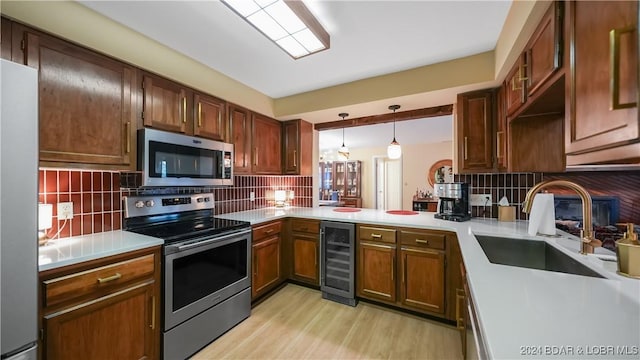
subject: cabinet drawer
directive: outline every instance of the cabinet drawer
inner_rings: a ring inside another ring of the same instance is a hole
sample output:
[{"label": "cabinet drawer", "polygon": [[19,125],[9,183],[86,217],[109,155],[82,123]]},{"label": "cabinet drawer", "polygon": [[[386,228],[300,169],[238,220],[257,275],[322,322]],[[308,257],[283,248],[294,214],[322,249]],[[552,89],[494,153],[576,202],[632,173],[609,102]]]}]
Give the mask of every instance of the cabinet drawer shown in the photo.
[{"label": "cabinet drawer", "polygon": [[446,234],[439,233],[435,232],[424,232],[404,231],[400,231],[400,240],[402,245],[408,245],[426,247],[443,250],[445,249],[446,238]]},{"label": "cabinet drawer", "polygon": [[263,238],[277,234],[281,232],[282,222],[280,221],[267,224],[256,227],[253,230],[253,241],[259,240]]},{"label": "cabinet drawer", "polygon": [[365,226],[359,226],[359,240],[379,241],[389,243],[396,243],[396,231],[395,229],[375,227]]},{"label": "cabinet drawer", "polygon": [[301,232],[315,234],[319,234],[320,224],[318,221],[310,220],[297,219],[293,219],[291,222],[291,230],[294,232]]},{"label": "cabinet drawer", "polygon": [[51,306],[71,299],[88,295],[95,291],[106,289],[111,289],[121,284],[128,283],[139,278],[152,277],[154,272],[155,256],[151,254],[144,256],[108,265],[44,281],[45,302],[44,306]]}]

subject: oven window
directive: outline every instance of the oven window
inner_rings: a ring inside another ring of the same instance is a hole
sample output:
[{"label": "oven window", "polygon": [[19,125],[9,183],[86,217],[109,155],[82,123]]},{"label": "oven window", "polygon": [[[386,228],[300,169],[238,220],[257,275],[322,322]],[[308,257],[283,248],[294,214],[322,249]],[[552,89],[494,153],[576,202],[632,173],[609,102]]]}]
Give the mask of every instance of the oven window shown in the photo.
[{"label": "oven window", "polygon": [[246,277],[247,273],[247,255],[248,239],[217,247],[201,252],[175,259],[173,263],[173,312],[187,305],[216,292],[221,289]]},{"label": "oven window", "polygon": [[216,164],[221,162],[222,152],[214,150],[205,149],[194,147],[170,144],[154,141],[149,141],[149,151],[150,155],[148,172],[150,177],[159,178],[175,177],[206,178],[217,179],[222,177]]}]

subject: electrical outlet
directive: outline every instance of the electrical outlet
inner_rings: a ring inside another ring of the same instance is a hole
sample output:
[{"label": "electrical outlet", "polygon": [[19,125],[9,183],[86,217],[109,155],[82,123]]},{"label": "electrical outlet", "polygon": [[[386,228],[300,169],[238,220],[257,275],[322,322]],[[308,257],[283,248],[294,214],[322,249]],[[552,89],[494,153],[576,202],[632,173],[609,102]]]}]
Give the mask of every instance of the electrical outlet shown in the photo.
[{"label": "electrical outlet", "polygon": [[57,204],[57,212],[58,220],[62,220],[71,219],[73,218],[73,202],[61,202]]},{"label": "electrical outlet", "polygon": [[470,205],[473,206],[491,206],[492,202],[492,195],[490,194],[470,194]]},{"label": "electrical outlet", "polygon": [[251,202],[255,201],[255,192],[251,191],[253,192],[250,192],[250,200]]}]

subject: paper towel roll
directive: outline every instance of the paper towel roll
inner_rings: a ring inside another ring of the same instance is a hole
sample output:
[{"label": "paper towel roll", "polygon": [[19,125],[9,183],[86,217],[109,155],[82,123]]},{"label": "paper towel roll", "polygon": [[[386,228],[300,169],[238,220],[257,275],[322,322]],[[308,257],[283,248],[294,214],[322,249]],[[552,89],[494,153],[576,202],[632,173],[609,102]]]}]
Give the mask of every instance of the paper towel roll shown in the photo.
[{"label": "paper towel roll", "polygon": [[528,234],[533,236],[539,233],[546,235],[555,235],[556,231],[555,224],[555,215],[554,198],[553,194],[547,193],[541,193],[543,194],[538,194],[534,197],[532,207],[529,218]]}]

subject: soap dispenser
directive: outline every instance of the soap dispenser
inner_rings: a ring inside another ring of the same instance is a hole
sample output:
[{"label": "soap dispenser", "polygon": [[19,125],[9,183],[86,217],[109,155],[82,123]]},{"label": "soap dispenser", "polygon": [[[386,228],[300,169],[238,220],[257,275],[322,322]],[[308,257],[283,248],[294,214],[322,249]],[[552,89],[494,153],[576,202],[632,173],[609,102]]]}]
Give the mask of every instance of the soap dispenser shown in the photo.
[{"label": "soap dispenser", "polygon": [[616,249],[618,260],[618,273],[625,276],[633,278],[640,279],[640,243],[638,240],[638,235],[634,231],[634,224],[630,223],[626,223],[627,230],[623,237],[617,241],[617,245]]}]

